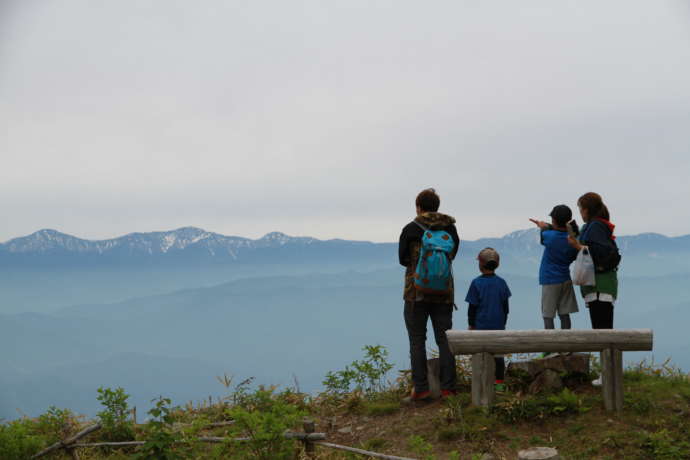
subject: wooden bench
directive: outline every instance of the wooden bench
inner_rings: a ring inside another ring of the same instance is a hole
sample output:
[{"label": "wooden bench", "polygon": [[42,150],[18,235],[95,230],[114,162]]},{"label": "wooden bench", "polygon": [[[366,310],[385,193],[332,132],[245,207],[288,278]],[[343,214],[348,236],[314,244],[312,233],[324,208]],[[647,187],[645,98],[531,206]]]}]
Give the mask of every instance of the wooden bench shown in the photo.
[{"label": "wooden bench", "polygon": [[454,355],[463,354],[472,355],[472,404],[487,407],[494,402],[494,379],[495,371],[494,356],[515,353],[556,352],[600,352],[602,369],[602,390],[606,411],[620,411],[623,406],[623,368],[622,351],[651,351],[653,344],[653,331],[649,329],[597,329],[595,330],[520,330],[480,331],[450,330],[446,331],[451,351]]}]

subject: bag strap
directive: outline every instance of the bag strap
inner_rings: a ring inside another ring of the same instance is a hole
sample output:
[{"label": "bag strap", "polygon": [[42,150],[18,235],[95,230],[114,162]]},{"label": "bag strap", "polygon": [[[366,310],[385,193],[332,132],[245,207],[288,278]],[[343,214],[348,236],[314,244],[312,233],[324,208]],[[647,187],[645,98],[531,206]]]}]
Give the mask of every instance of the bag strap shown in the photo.
[{"label": "bag strap", "polygon": [[588,222],[583,233],[581,233],[580,240],[582,242],[586,242],[586,239],[589,234],[593,224],[597,224],[605,229],[609,236],[609,241],[612,242],[614,247],[618,248],[615,238],[613,237],[613,233],[609,227],[603,222],[601,220],[595,219]]},{"label": "bag strap", "polygon": [[428,231],[428,228],[423,225],[419,222],[415,220],[413,220],[413,224],[414,223],[419,227],[425,232]]}]

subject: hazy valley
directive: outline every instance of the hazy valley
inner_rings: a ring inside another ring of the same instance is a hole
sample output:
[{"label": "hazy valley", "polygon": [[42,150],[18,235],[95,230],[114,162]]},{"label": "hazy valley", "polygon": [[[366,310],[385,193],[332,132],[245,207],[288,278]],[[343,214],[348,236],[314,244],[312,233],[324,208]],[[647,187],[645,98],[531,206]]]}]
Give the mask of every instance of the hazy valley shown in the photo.
[{"label": "hazy valley", "polygon": [[[124,386],[140,407],[161,393],[180,403],[225,391],[214,377],[225,374],[241,379],[254,376],[258,383],[294,384],[295,379],[304,391],[318,390],[325,372],[340,368],[359,356],[363,344],[385,344],[399,367],[407,366],[407,341],[402,320],[402,268],[397,265],[397,243],[379,244],[338,240],[322,241],[273,233],[259,240],[222,236],[191,227],[170,232],[134,234],[105,242],[90,242],[47,230],[0,245],[0,367],[0,418],[15,418],[21,413],[36,414],[53,405],[91,414],[96,410],[95,392],[98,386]],[[668,238],[658,234],[619,237],[624,258],[621,270],[621,295],[616,312],[616,327],[652,327],[655,331],[655,359],[670,358],[686,370],[690,368],[690,345],[684,330],[690,317],[690,237]],[[484,246],[493,246],[503,254],[500,272],[513,290],[509,328],[541,328],[537,274],[541,251],[536,230],[514,232],[504,237],[463,242],[455,267],[457,282],[455,325],[466,328],[464,296],[469,281],[476,275],[475,254]],[[589,328],[587,312],[580,302],[581,312],[574,316],[574,327]],[[637,361],[643,356],[631,354],[626,358]]]}]

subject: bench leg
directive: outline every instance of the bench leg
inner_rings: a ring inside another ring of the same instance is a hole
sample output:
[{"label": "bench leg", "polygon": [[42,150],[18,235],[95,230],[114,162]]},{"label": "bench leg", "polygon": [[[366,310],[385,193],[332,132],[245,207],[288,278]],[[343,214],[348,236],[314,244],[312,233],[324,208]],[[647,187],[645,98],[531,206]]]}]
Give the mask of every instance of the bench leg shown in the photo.
[{"label": "bench leg", "polygon": [[613,348],[609,348],[601,351],[602,377],[602,389],[604,402],[606,410],[618,412],[622,410],[623,406],[623,370],[622,351]]},{"label": "bench leg", "polygon": [[494,398],[495,364],[493,355],[489,353],[476,353],[472,355],[472,404],[483,407],[489,407],[493,404]]}]

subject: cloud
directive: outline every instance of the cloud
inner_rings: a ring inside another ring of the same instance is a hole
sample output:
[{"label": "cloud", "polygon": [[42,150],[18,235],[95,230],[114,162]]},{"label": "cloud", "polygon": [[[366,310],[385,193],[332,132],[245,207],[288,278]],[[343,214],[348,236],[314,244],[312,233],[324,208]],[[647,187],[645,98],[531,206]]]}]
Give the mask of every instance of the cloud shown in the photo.
[{"label": "cloud", "polygon": [[442,195],[444,208],[457,216],[467,237],[501,234],[527,225],[527,217],[544,215],[556,201],[573,205],[580,193],[595,189],[605,196],[622,232],[658,231],[672,234],[689,233],[687,134],[690,100],[690,55],[687,14],[679,14],[680,4],[633,2],[594,3],[438,2],[434,6],[412,2],[349,2],[337,5],[320,2],[205,2],[201,5],[161,0],[146,2],[10,2],[3,9],[0,90],[0,117],[6,130],[0,134],[0,214],[4,216],[0,240],[50,226],[88,237],[106,237],[128,232],[196,225],[216,231],[254,236],[273,230],[324,237],[393,240],[410,214],[415,193],[423,187],[435,186]]}]

